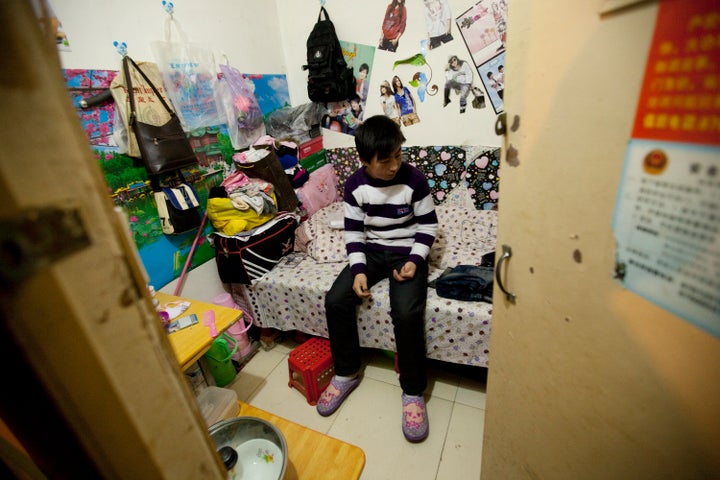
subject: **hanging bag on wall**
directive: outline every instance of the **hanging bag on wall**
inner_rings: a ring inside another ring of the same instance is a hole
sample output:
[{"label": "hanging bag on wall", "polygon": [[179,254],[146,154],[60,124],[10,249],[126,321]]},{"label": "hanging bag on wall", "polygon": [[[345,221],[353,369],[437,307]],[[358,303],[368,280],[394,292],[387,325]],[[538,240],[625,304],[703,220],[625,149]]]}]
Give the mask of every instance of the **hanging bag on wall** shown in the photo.
[{"label": "hanging bag on wall", "polygon": [[166,187],[159,191],[154,192],[154,196],[162,228],[164,234],[169,235],[173,235],[185,233],[196,229],[200,226],[201,220],[200,211],[200,201],[197,192],[193,189],[191,185],[183,183],[177,187],[173,188]]},{"label": "hanging bag on wall", "polygon": [[[136,120],[157,125],[161,125],[170,120],[171,116],[161,103],[153,98],[149,101],[148,93],[154,93],[150,90],[142,87],[147,83],[137,70],[141,71],[150,82],[158,86],[158,90],[166,102],[168,102],[162,82],[161,76],[155,63],[139,61],[136,69],[130,70],[137,90],[136,97],[139,101],[141,106],[136,112]],[[129,124],[131,115],[131,111],[128,92],[128,88],[122,65],[120,67],[121,72],[111,82],[110,89],[116,106],[115,110],[116,118],[114,124],[113,135],[117,142],[121,153],[127,153],[130,157],[141,158],[134,132]]]},{"label": "hanging bag on wall", "polygon": [[[217,98],[217,80],[216,64],[211,50],[199,44],[189,42],[177,19],[171,15],[166,19],[164,27],[164,41],[151,41],[151,47],[169,97],[184,128],[188,131],[222,124],[226,122]],[[172,33],[173,29],[177,33],[174,40]]]},{"label": "hanging bag on wall", "polygon": [[[194,152],[184,131],[177,117],[151,80],[129,56],[124,56],[123,61],[123,69],[130,110],[128,122],[130,128],[134,133],[140,156],[149,174],[154,175],[167,172],[191,165],[197,162]],[[150,123],[158,117],[156,111],[148,111],[146,105],[154,103],[158,99],[170,119],[164,123]],[[130,67],[139,73],[146,85],[134,87]],[[142,108],[136,106],[142,101]]]},{"label": "hanging bag on wall", "polygon": [[[317,21],[307,40],[307,65],[302,66],[304,70],[308,70],[308,94],[311,101],[316,102],[329,102],[347,100],[355,92],[356,84],[352,67],[347,66],[335,29],[324,7],[321,7]],[[325,18],[321,19],[323,13]]]},{"label": "hanging bag on wall", "polygon": [[228,65],[221,64],[219,67],[222,74],[222,81],[220,85],[225,85],[226,91],[220,90],[222,96],[226,96],[223,103],[227,112],[227,119],[228,131],[233,147],[238,150],[248,147],[261,137],[266,134],[266,130],[261,109],[254,93],[254,84],[236,69]]}]

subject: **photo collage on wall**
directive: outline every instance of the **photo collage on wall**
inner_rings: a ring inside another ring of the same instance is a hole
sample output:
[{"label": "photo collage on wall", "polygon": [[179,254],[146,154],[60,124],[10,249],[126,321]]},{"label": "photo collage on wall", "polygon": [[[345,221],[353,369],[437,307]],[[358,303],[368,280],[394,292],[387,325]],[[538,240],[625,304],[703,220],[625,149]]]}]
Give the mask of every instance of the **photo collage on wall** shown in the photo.
[{"label": "photo collage on wall", "polygon": [[[389,0],[379,26],[381,35],[377,47],[340,41],[346,61],[353,68],[358,88],[354,95],[346,101],[328,103],[328,113],[322,121],[322,127],[352,136],[362,122],[368,101],[368,86],[372,75],[375,84],[380,84],[380,92],[369,92],[371,100],[379,103],[382,113],[406,128],[421,122],[420,105],[430,97],[437,95],[444,108],[463,114],[470,108],[483,110],[489,102],[497,114],[503,111],[504,74],[507,9],[506,0],[480,0],[455,18],[447,0],[423,0],[422,4],[406,6],[406,0]],[[373,60],[376,50],[381,55],[397,55],[398,49],[406,51],[411,44],[419,45],[419,53],[396,60],[390,72],[373,72]],[[447,59],[436,72],[442,68],[442,74],[433,76],[433,69],[426,59],[427,51],[440,49],[447,50]],[[409,16],[412,21],[422,21],[424,25],[422,38],[409,38],[405,32]],[[457,50],[457,36],[451,27],[453,18],[467,49]],[[430,80],[434,78],[443,78],[436,84]]]}]

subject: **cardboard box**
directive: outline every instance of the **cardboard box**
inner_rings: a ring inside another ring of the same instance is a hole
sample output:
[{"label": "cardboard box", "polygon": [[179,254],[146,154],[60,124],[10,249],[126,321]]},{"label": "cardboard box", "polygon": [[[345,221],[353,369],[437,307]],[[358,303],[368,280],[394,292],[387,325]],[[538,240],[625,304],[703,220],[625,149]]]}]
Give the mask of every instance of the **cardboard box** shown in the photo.
[{"label": "cardboard box", "polygon": [[311,155],[316,153],[323,149],[323,141],[322,136],[318,136],[306,142],[301,144],[298,148],[298,158],[301,159],[306,158]]},{"label": "cardboard box", "polygon": [[310,173],[325,165],[327,163],[326,150],[322,149],[321,150],[299,161],[301,166],[305,169]]}]

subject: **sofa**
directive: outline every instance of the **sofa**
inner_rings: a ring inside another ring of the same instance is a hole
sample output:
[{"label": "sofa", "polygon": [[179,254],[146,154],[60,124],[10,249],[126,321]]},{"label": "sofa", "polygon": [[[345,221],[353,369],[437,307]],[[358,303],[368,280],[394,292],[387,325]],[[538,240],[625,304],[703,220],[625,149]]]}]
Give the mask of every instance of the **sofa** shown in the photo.
[{"label": "sofa", "polygon": [[[497,210],[498,150],[493,148],[473,147],[433,147],[404,148],[405,159],[423,170],[428,178],[435,201],[439,225],[437,237],[428,258],[431,281],[440,276],[445,269],[459,265],[480,265],[484,255],[494,252],[497,228]],[[328,337],[323,298],[339,272],[347,263],[342,228],[337,228],[342,215],[342,203],[337,196],[335,201],[315,212],[297,227],[295,238],[295,251],[282,259],[274,268],[248,285],[233,285],[232,293],[257,326],[285,331],[297,331],[322,337]],[[492,309],[492,303],[463,301],[439,297],[434,288],[429,287],[425,318],[427,357],[457,364],[488,367]],[[385,279],[373,287],[371,299],[364,300],[357,312],[361,346],[395,352],[393,329],[389,313],[389,282]],[[328,161],[333,164],[338,175],[338,195],[342,190],[344,180],[356,167],[347,168],[339,158],[347,158],[354,163],[353,152],[328,152]]]}]

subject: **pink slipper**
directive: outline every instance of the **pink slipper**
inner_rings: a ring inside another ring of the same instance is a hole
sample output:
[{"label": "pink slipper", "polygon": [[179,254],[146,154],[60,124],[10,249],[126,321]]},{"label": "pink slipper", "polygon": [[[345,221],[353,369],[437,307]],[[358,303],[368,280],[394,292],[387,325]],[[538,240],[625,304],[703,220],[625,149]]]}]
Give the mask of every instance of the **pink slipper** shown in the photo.
[{"label": "pink slipper", "polygon": [[352,380],[342,381],[333,376],[330,383],[320,396],[316,407],[319,414],[323,416],[328,416],[334,413],[340,406],[344,400],[357,386],[360,382],[359,376]]},{"label": "pink slipper", "polygon": [[414,443],[423,441],[428,436],[429,426],[425,402],[423,397],[409,396],[403,393],[402,395],[403,415],[403,422],[402,427],[403,433],[407,440]]}]

